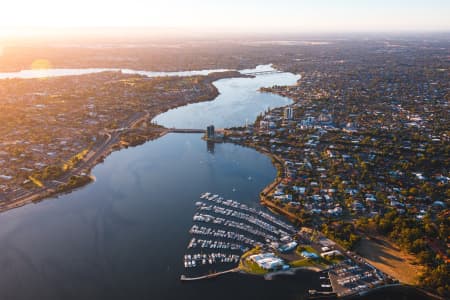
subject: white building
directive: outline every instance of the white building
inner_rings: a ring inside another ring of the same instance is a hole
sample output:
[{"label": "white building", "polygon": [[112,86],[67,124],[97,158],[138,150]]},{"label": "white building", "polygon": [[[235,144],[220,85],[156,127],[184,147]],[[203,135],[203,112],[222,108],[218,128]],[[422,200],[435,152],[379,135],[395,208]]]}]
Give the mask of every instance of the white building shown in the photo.
[{"label": "white building", "polygon": [[284,119],[287,120],[292,120],[294,116],[294,112],[292,107],[289,106],[284,109]]},{"label": "white building", "polygon": [[263,253],[259,254],[256,254],[249,257],[250,260],[255,262],[259,266],[264,269],[267,270],[271,270],[281,268],[285,265],[283,260],[275,255],[274,253]]}]

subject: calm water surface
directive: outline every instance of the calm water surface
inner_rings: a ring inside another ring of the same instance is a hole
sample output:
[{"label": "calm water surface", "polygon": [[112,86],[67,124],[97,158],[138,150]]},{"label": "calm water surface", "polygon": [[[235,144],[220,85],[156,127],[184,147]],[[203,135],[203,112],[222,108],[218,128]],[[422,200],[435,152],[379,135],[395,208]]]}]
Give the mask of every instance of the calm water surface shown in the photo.
[{"label": "calm water surface", "polygon": [[[178,279],[183,272],[182,257],[190,237],[188,233],[195,209],[194,204],[203,191],[212,191],[256,207],[258,192],[275,177],[275,170],[268,158],[250,149],[228,144],[216,145],[214,154],[207,151],[206,146],[198,134],[171,134],[162,138],[138,147],[114,153],[92,171],[97,178],[95,183],[67,195],[7,212],[0,216],[0,299],[181,299],[209,299],[214,294],[216,299],[230,299],[239,288],[239,294],[232,299],[245,299],[258,292],[266,299],[274,297],[284,289],[284,295],[303,293],[306,283],[313,281],[311,277],[303,276],[300,284],[293,284],[294,278],[269,282],[248,276],[231,275],[214,280],[183,284]],[[232,192],[233,186],[238,191]]]},{"label": "calm water surface", "polygon": [[[252,123],[260,113],[265,111],[269,108],[284,106],[293,102],[289,99],[275,94],[257,92],[260,87],[270,87],[276,85],[293,85],[300,79],[300,75],[295,75],[291,73],[276,73],[272,74],[258,75],[254,78],[231,78],[219,80],[213,83],[220,90],[220,95],[212,101],[196,103],[173,109],[156,117],[154,121],[159,124],[169,128],[173,127],[178,128],[205,128],[212,123],[217,128],[223,128],[243,125],[247,122]],[[275,71],[270,65],[262,65],[255,69],[240,71],[244,73],[267,71]]]}]

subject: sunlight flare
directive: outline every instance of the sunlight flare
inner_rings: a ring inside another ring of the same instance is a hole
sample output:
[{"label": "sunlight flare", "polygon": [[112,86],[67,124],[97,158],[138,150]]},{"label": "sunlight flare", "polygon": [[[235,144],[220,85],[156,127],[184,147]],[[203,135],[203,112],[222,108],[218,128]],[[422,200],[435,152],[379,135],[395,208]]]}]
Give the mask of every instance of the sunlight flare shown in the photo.
[{"label": "sunlight flare", "polygon": [[52,68],[52,66],[49,60],[45,59],[37,59],[32,62],[31,67],[32,70],[47,70],[51,68]]}]

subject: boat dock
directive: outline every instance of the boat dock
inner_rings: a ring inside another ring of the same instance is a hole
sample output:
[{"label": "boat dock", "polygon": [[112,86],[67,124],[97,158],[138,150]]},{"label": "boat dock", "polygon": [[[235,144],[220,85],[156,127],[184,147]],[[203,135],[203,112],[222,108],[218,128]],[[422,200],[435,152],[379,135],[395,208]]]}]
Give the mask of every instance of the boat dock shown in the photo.
[{"label": "boat dock", "polygon": [[[200,197],[199,201],[195,202],[196,210],[192,220],[193,224],[189,231],[191,238],[187,246],[183,261],[187,274],[182,276],[180,280],[197,280],[211,278],[234,271],[239,263],[242,254],[255,247],[266,245],[270,243],[283,244],[290,242],[297,231],[294,227],[267,212],[253,208],[233,200],[226,200],[218,195],[203,193]],[[221,271],[226,268],[232,270]],[[201,276],[203,272],[208,274]]]},{"label": "boat dock", "polygon": [[213,273],[201,276],[195,277],[188,277],[184,275],[181,275],[180,280],[183,281],[192,281],[208,279],[214,278],[222,275],[230,273],[239,272],[239,270],[238,268],[234,268],[232,269],[220,272]]}]

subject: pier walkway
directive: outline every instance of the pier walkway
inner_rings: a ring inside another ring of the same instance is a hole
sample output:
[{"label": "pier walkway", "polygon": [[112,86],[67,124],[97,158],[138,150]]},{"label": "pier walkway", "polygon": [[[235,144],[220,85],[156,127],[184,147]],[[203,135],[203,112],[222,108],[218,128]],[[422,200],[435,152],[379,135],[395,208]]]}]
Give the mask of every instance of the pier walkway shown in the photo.
[{"label": "pier walkway", "polygon": [[180,280],[183,281],[194,281],[199,280],[208,279],[220,276],[225,274],[230,273],[238,272],[239,270],[239,268],[234,268],[232,269],[220,272],[213,273],[202,276],[196,277],[186,277],[185,275],[181,275]]}]

